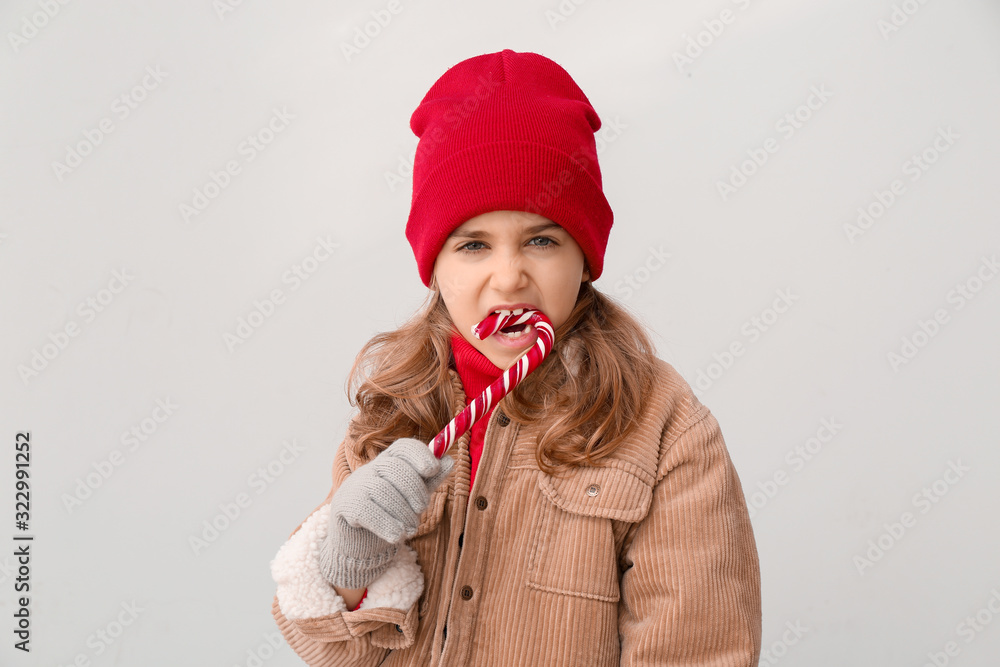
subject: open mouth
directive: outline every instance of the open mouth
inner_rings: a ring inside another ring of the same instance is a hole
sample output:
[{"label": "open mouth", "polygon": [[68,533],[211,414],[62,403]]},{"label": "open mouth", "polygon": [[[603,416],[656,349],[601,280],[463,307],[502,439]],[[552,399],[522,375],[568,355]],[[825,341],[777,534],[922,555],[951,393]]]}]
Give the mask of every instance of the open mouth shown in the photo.
[{"label": "open mouth", "polygon": [[505,327],[504,327],[499,330],[501,333],[508,334],[519,332],[523,332],[527,327],[529,323],[521,323]]},{"label": "open mouth", "polygon": [[[525,331],[530,324],[524,322],[503,327],[496,332],[511,338],[519,338]],[[492,312],[503,317],[511,315],[517,316],[522,314],[528,309],[524,308],[509,310],[500,309]]]},{"label": "open mouth", "polygon": [[[496,331],[495,335],[506,341],[515,341],[533,335],[533,326],[528,322],[523,322],[506,326]],[[499,315],[501,319],[511,316],[519,316],[532,309],[524,307],[510,310],[502,309],[494,310],[492,314]]]}]

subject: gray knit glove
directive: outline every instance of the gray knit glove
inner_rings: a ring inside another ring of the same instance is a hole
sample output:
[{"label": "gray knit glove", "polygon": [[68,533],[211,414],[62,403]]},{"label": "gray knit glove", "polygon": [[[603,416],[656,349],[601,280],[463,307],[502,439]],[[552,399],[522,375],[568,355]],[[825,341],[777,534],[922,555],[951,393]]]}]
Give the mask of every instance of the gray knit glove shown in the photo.
[{"label": "gray knit glove", "polygon": [[320,568],[325,578],[334,586],[355,589],[366,587],[383,573],[396,553],[399,544],[416,532],[420,515],[427,507],[430,495],[449,474],[454,464],[452,457],[445,455],[439,461],[426,444],[414,438],[401,438],[394,442],[371,461],[357,468],[344,480],[331,499],[328,534],[320,550]]}]

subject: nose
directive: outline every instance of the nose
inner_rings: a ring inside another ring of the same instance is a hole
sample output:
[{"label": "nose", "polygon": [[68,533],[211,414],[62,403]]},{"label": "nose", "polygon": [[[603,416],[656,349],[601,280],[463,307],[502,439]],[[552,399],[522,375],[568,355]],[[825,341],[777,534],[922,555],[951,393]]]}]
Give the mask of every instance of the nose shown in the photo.
[{"label": "nose", "polygon": [[514,293],[523,288],[527,283],[526,263],[520,249],[508,249],[494,254],[490,283],[492,288],[499,293]]}]

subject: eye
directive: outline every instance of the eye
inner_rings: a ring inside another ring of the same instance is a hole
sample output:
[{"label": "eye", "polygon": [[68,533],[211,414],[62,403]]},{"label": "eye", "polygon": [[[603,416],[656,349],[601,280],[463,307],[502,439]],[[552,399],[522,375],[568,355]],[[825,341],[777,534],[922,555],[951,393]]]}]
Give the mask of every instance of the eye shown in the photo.
[{"label": "eye", "polygon": [[479,245],[484,245],[479,241],[471,241],[459,247],[459,250],[465,252],[470,253],[474,253],[479,252],[482,248],[469,249],[469,246],[478,244]]},{"label": "eye", "polygon": [[[551,237],[539,236],[531,239],[531,244],[540,249],[547,250],[558,246],[557,241]],[[474,254],[482,251],[485,244],[480,241],[471,241],[459,246],[458,250],[465,253]],[[532,243],[535,241],[544,241],[545,243],[540,245]],[[480,247],[469,247],[471,246],[482,246]]]}]

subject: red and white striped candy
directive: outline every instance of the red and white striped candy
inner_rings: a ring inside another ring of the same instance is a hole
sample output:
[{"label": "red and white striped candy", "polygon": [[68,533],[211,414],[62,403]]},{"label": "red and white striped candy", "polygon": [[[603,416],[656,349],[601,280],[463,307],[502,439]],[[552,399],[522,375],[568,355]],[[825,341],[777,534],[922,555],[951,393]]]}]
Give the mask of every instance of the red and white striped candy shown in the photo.
[{"label": "red and white striped candy", "polygon": [[489,315],[473,328],[472,332],[479,340],[484,340],[502,328],[527,322],[536,329],[538,336],[534,345],[456,417],[432,440],[429,446],[434,455],[439,458],[448,450],[452,443],[462,436],[498,402],[536,368],[541,364],[551,349],[554,339],[554,332],[550,320],[539,310],[526,310],[518,315],[511,311],[501,311]]}]

